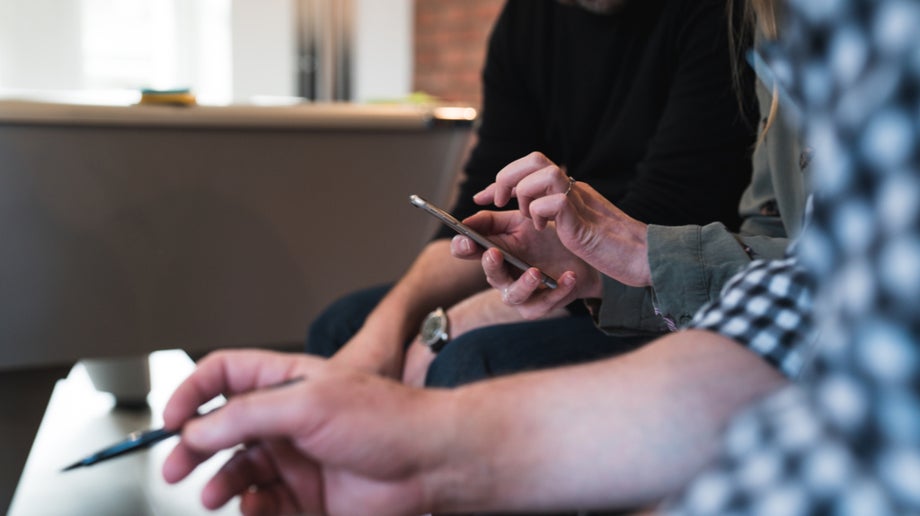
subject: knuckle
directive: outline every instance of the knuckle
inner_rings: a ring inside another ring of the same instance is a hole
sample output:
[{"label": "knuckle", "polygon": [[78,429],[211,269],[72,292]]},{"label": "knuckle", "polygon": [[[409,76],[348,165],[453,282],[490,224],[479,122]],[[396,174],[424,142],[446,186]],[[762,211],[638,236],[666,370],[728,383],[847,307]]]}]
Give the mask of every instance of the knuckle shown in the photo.
[{"label": "knuckle", "polygon": [[546,167],[547,165],[551,165],[554,163],[546,157],[542,152],[536,151],[532,151],[526,158],[526,162],[527,166],[533,170],[539,170]]}]

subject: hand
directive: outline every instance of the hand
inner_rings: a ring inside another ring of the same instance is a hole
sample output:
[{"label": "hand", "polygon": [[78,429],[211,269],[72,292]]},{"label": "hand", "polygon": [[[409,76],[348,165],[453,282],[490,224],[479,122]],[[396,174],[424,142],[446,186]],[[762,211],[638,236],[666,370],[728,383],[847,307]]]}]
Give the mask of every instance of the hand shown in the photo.
[{"label": "hand", "polygon": [[[431,490],[425,479],[441,453],[449,447],[453,423],[444,413],[452,404],[441,399],[446,393],[411,389],[382,378],[339,367],[313,357],[261,351],[216,352],[201,361],[196,371],[177,389],[163,411],[167,428],[182,428],[182,439],[163,464],[163,476],[169,483],[177,483],[218,450],[244,445],[203,488],[202,501],[211,510],[239,495],[243,514],[329,514],[396,514],[423,513],[431,510]],[[226,394],[230,400],[222,409],[196,419],[196,408],[218,394]],[[272,389],[265,388],[295,377],[306,378],[303,382]]]},{"label": "hand", "polygon": [[556,278],[559,285],[556,289],[545,289],[540,280],[540,273],[535,267],[515,278],[516,270],[512,271],[503,261],[501,253],[494,249],[484,252],[472,240],[462,236],[454,237],[451,243],[451,252],[455,257],[469,259],[481,257],[483,269],[490,285],[499,291],[504,302],[516,309],[521,316],[530,320],[542,317],[559,310],[575,299],[600,296],[602,286],[598,272],[572,253],[559,241],[553,223],[543,230],[535,229],[531,221],[518,212],[509,211],[501,212],[482,211],[468,218],[464,222],[506,249],[535,263],[549,263],[547,273]]},{"label": "hand", "polygon": [[474,196],[475,203],[482,205],[492,203],[500,207],[506,205],[512,196],[517,198],[521,215],[533,220],[533,226],[538,229],[546,227],[549,221],[554,221],[558,237],[566,248],[602,273],[630,286],[650,286],[651,276],[647,255],[647,226],[627,215],[587,184],[580,182],[572,182],[562,169],[543,155],[535,152],[504,167],[498,174],[495,182]]}]

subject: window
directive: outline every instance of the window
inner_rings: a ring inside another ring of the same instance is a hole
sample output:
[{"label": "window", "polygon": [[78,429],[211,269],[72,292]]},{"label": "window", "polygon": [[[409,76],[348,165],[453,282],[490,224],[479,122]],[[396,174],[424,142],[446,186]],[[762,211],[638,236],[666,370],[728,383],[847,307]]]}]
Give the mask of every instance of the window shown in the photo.
[{"label": "window", "polygon": [[147,87],[163,89],[190,87],[203,99],[216,102],[229,101],[231,94],[231,65],[230,8],[229,0],[82,0],[81,25],[84,86],[89,89],[137,89]]}]

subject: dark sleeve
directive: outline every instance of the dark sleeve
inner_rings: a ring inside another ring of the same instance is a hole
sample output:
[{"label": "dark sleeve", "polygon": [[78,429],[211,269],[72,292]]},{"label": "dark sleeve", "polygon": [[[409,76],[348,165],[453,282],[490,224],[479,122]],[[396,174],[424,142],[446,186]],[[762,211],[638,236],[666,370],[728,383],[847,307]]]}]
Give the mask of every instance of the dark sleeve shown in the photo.
[{"label": "dark sleeve", "polygon": [[733,84],[724,1],[692,0],[683,3],[683,13],[676,13],[674,73],[665,108],[646,155],[637,166],[636,177],[618,203],[624,211],[637,219],[662,225],[701,224],[719,220],[734,230],[738,225],[738,200],[751,178],[751,151],[755,136],[757,111],[752,73],[747,66],[740,66],[743,109]]},{"label": "dark sleeve", "polygon": [[[525,2],[510,0],[504,7],[491,33],[482,77],[483,91],[483,104],[477,134],[477,141],[464,168],[464,177],[461,182],[451,211],[458,219],[462,219],[482,209],[472,201],[472,196],[489,185],[502,167],[538,148],[542,148],[542,133],[543,121],[534,106],[534,93],[524,85],[518,67],[525,66],[527,61],[514,55],[521,44],[515,44],[514,35],[519,34],[522,27],[534,21],[530,14],[534,11]],[[454,233],[448,228],[441,228],[434,238],[451,238]]]}]

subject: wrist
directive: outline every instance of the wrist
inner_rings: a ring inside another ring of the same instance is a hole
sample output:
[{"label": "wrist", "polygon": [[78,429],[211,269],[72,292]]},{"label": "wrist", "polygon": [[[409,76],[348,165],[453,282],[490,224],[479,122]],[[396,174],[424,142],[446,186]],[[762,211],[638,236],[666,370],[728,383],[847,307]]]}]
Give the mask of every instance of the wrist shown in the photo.
[{"label": "wrist", "polygon": [[642,287],[652,286],[650,264],[648,253],[648,225],[642,224],[638,239],[638,248],[636,252],[637,256],[636,260],[637,264],[637,286]]},{"label": "wrist", "polygon": [[583,279],[584,289],[578,293],[580,298],[584,299],[599,298],[603,298],[603,278],[600,272],[592,267],[590,267],[586,275],[587,277]]},{"label": "wrist", "polygon": [[597,267],[601,272],[613,279],[625,285],[633,287],[646,287],[651,285],[651,276],[648,255],[648,225],[632,219],[628,224],[612,229],[616,232],[608,233],[605,239],[606,244],[602,253],[604,257],[602,261],[603,267]]},{"label": "wrist", "polygon": [[467,512],[484,507],[492,497],[491,447],[497,440],[494,433],[481,431],[483,418],[469,416],[482,407],[482,401],[475,399],[475,395],[466,388],[438,392],[444,397],[439,401],[438,408],[429,412],[429,421],[443,439],[432,444],[437,458],[425,476],[426,498],[430,505],[430,512]]}]

